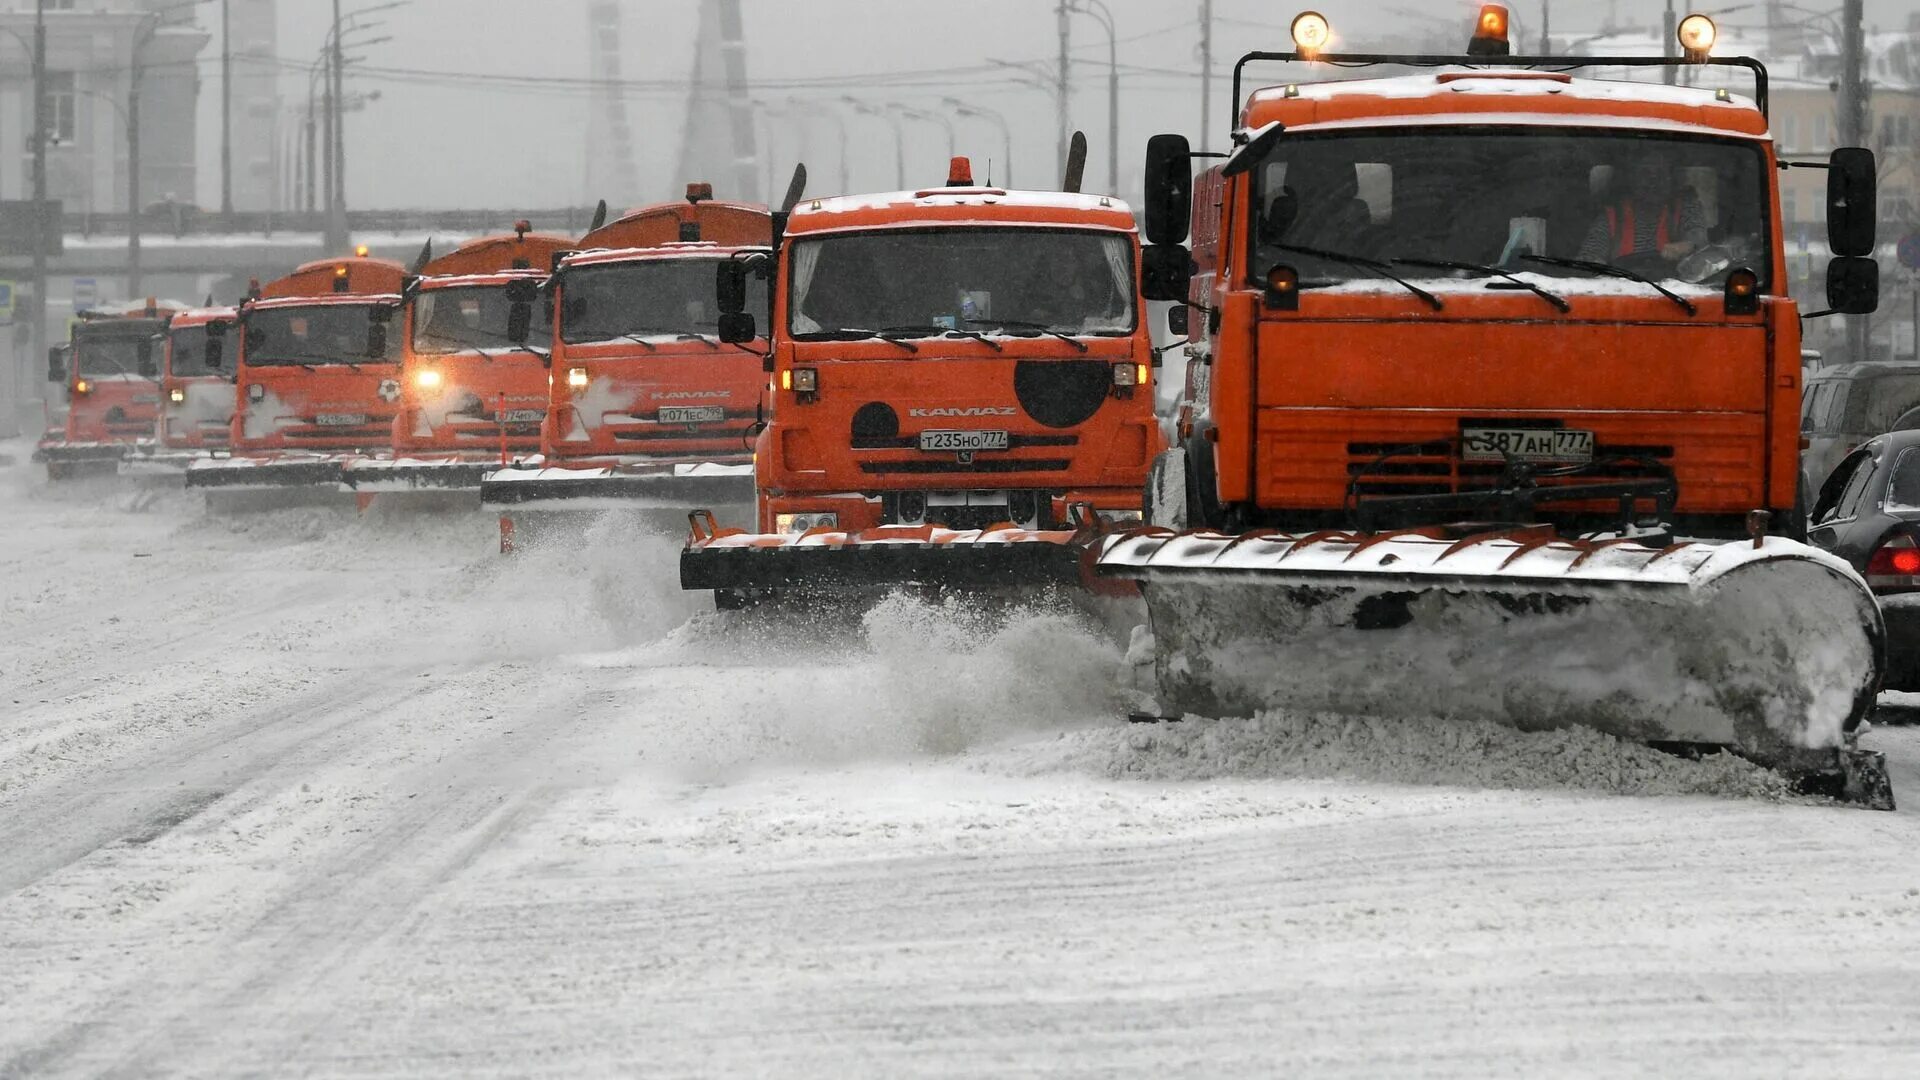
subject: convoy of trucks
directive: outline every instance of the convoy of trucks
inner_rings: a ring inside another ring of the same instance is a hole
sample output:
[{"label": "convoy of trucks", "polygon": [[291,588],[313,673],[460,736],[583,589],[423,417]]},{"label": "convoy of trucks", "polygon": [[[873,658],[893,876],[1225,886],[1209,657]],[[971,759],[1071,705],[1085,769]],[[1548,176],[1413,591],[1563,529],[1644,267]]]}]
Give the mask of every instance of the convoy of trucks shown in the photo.
[{"label": "convoy of trucks", "polygon": [[[463,489],[500,514],[504,549],[521,513],[642,505],[690,520],[680,579],[721,606],[822,611],[891,590],[1137,594],[1145,603],[1160,715],[1239,715],[1281,707],[1410,714],[1471,712],[1529,728],[1576,724],[1682,751],[1731,749],[1865,805],[1892,805],[1882,760],[1855,744],[1882,677],[1886,630],[1875,597],[1844,562],[1803,545],[1801,321],[1876,308],[1874,155],[1843,147],[1827,160],[1830,264],[1820,311],[1788,296],[1778,150],[1769,133],[1767,70],[1754,59],[1714,57],[1711,19],[1686,17],[1675,57],[1514,56],[1504,6],[1487,4],[1460,55],[1332,53],[1327,19],[1303,13],[1290,51],[1248,53],[1235,67],[1231,151],[1200,154],[1179,134],[1150,140],[1141,217],[1112,194],[1081,193],[1077,166],[1056,192],[996,188],[955,157],[944,183],[906,192],[811,196],[802,169],[779,208],[718,201],[705,183],[570,239],[517,228],[406,267],[365,254],[306,265],[229,309],[148,304],[84,317],[56,366],[71,403],[64,428],[42,443],[50,477],[184,454],[188,487],[320,486],[356,491]],[[1189,360],[1178,398],[1157,416],[1158,317]],[[1241,93],[1249,68],[1286,66],[1291,80]],[[1742,90],[1694,85],[1705,72],[1747,82]]]}]

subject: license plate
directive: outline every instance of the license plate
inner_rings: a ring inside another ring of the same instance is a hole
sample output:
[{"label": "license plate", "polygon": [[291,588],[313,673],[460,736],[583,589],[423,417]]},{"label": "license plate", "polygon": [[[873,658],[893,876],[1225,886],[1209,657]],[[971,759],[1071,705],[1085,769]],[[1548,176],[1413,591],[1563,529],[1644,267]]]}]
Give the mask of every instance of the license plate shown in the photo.
[{"label": "license plate", "polygon": [[961,430],[922,431],[919,436],[919,447],[923,451],[968,452],[992,450],[1005,450],[1009,448],[1009,433],[1004,430],[965,431]]},{"label": "license plate", "polygon": [[661,407],[657,415],[658,422],[665,424],[688,424],[717,422],[725,419],[725,408],[718,406],[702,406],[698,407]]},{"label": "license plate", "polygon": [[1594,457],[1595,435],[1591,430],[1534,428],[1469,427],[1462,430],[1462,460],[1476,462],[1500,462],[1506,460],[1537,462],[1589,462]]},{"label": "license plate", "polygon": [[362,426],[368,423],[368,417],[364,414],[317,414],[314,419],[316,424],[320,426],[342,427],[347,426]]},{"label": "license plate", "polygon": [[503,421],[507,423],[536,423],[544,420],[544,411],[537,409],[517,409],[505,411],[502,415]]}]

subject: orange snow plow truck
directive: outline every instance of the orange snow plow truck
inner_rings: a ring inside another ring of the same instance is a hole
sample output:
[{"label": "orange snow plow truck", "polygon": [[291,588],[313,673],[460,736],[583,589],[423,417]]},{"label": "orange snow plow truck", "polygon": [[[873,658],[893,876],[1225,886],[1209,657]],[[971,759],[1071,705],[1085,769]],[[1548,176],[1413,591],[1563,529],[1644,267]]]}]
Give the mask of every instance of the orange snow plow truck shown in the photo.
[{"label": "orange snow plow truck", "polygon": [[346,464],[358,459],[390,455],[392,425],[400,399],[398,349],[388,332],[402,301],[404,266],[394,261],[367,257],[363,248],[353,257],[312,262],[273,282],[240,306],[236,348],[232,349],[235,402],[227,456],[196,462],[187,471],[187,487],[209,489],[310,488],[342,490]]},{"label": "orange snow plow truck", "polygon": [[955,158],[946,186],[899,193],[804,200],[776,228],[776,257],[725,263],[719,284],[725,341],[746,342],[756,335],[747,286],[755,277],[772,276],[773,307],[766,371],[773,382],[773,407],[757,443],[757,519],[752,532],[717,528],[712,514],[698,515],[680,567],[683,588],[714,591],[720,606],[914,586],[981,589],[1081,584],[1086,541],[1107,519],[1139,519],[1146,474],[1162,444],[1152,405],[1153,351],[1137,286],[1139,248],[1133,212],[1113,196],[1064,192],[1013,191],[975,184],[967,158]]},{"label": "orange snow plow truck", "polygon": [[68,348],[49,350],[49,381],[63,384],[68,406],[64,422],[40,441],[35,457],[45,463],[49,480],[117,473],[123,460],[151,454],[160,401],[160,364],[168,321],[186,305],[148,301],[106,306],[81,312],[73,327]]},{"label": "orange snow plow truck", "polygon": [[[1296,52],[1248,54],[1235,69],[1235,93],[1250,63],[1306,64],[1308,74],[1391,64],[1414,75],[1281,84],[1247,96],[1229,155],[1195,181],[1185,138],[1159,135],[1147,149],[1147,295],[1188,302],[1194,363],[1182,442],[1160,461],[1149,510],[1158,526],[1104,541],[1099,571],[1140,584],[1152,618],[1162,714],[1242,715],[1277,707],[1397,717],[1481,716],[1528,728],[1586,725],[1628,740],[1739,752],[1871,805],[1892,805],[1881,760],[1853,743],[1878,687],[1884,630],[1874,599],[1846,564],[1799,544],[1800,319],[1876,308],[1874,156],[1848,147],[1828,161],[1830,247],[1825,310],[1805,314],[1787,293],[1778,158],[1768,130],[1766,69],[1752,58],[1713,58],[1713,23],[1697,14],[1679,24],[1682,57],[1511,56],[1503,7],[1487,6],[1465,56],[1326,54],[1327,21],[1311,12],[1295,24]],[[1655,81],[1680,66],[1682,86]]]},{"label": "orange snow plow truck", "polygon": [[721,341],[713,285],[716,265],[747,254],[765,253],[771,235],[770,214],[765,206],[714,200],[710,184],[689,184],[685,201],[643,207],[588,233],[557,268],[547,286],[552,316],[549,392],[538,460],[491,472],[481,483],[482,503],[502,509],[502,545],[511,546],[514,516],[536,510],[671,509],[677,512],[709,500],[747,504],[752,492],[752,438],[760,418],[764,382],[759,349]]},{"label": "orange snow plow truck", "polygon": [[484,475],[539,451],[539,431],[546,415],[550,324],[536,294],[561,255],[574,246],[570,237],[537,233],[523,220],[510,234],[482,237],[435,259],[425,248],[403,288],[406,300],[400,326],[399,409],[391,424],[392,457],[360,457],[344,465],[344,481],[357,492],[477,489]]},{"label": "orange snow plow truck", "polygon": [[228,330],[237,321],[238,311],[230,307],[205,307],[185,310],[175,315],[168,326],[160,383],[161,401],[157,432],[157,459],[176,468],[185,468],[228,444],[235,397],[232,385],[221,371]]}]

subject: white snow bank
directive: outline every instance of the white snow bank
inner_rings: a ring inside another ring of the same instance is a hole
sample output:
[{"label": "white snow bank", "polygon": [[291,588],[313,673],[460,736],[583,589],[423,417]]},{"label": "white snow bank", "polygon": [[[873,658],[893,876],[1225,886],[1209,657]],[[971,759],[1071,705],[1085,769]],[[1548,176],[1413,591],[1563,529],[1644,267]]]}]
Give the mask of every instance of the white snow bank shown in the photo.
[{"label": "white snow bank", "polygon": [[1525,732],[1484,721],[1403,721],[1269,711],[1250,719],[1210,720],[1191,716],[1184,723],[1095,729],[975,755],[976,767],[1020,773],[1077,772],[1117,779],[1184,781],[1227,779],[1334,779],[1476,788],[1596,790],[1637,795],[1701,795],[1779,800],[1791,797],[1789,784],[1777,774],[1726,754],[1692,762],[1583,728],[1549,732]]}]

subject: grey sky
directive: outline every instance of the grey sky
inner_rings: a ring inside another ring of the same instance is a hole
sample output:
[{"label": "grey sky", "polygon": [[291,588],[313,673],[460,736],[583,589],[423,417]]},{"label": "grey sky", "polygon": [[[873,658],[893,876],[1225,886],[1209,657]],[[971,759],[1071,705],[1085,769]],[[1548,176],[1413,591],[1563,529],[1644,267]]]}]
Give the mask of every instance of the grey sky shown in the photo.
[{"label": "grey sky", "polygon": [[[1018,182],[1053,183],[1056,132],[1052,96],[997,72],[931,77],[925,72],[983,68],[989,60],[1049,60],[1056,50],[1053,0],[743,0],[753,79],[789,83],[856,73],[876,73],[876,85],[859,96],[933,108],[949,94],[1007,113],[1014,123]],[[349,199],[358,207],[544,207],[581,202],[588,98],[573,87],[441,85],[422,75],[351,79],[349,92],[378,89],[382,98],[349,118]],[[586,76],[586,0],[412,0],[408,6],[377,15],[391,41],[364,51],[372,68],[574,79]],[[1316,0],[1347,47],[1390,47],[1422,33],[1465,39],[1476,0]],[[1120,62],[1138,68],[1197,71],[1197,0],[1107,0],[1118,26]],[[625,55],[628,79],[683,79],[689,71],[700,0],[627,0]],[[1121,167],[1134,173],[1145,136],[1162,129],[1194,132],[1199,114],[1197,79],[1123,71]],[[633,96],[628,104],[639,141],[643,191],[605,193],[615,204],[636,204],[671,194],[683,115],[678,93]],[[1076,15],[1073,118],[1092,140],[1089,187],[1106,187],[1106,35],[1094,18]],[[1268,0],[1216,0],[1218,67],[1222,74],[1247,49],[1284,47],[1293,6]],[[893,187],[893,135],[883,121],[850,115],[854,189]],[[289,61],[310,61],[326,33],[328,0],[283,0],[279,53]],[[783,174],[798,151],[806,151],[819,190],[837,180],[838,154],[831,127],[818,123],[777,134],[773,148]],[[1552,0],[1554,29],[1597,29],[1612,10],[1623,21],[1657,21],[1664,0]],[[944,177],[945,134],[931,123],[908,125],[909,183],[932,183]],[[1002,158],[998,131],[982,123],[961,121],[962,153]],[[1920,0],[1868,0],[1869,20],[1885,29],[1904,25]],[[203,131],[217,131],[217,68],[203,82]],[[801,86],[766,90],[770,100],[798,96],[830,101],[844,91]],[[1521,32],[1537,34],[1540,0],[1513,4]],[[1224,132],[1225,84],[1214,95],[1215,128]],[[286,94],[304,99],[304,79],[288,79]],[[216,148],[207,146],[203,175],[212,178]],[[373,0],[347,0],[348,11]]]}]

